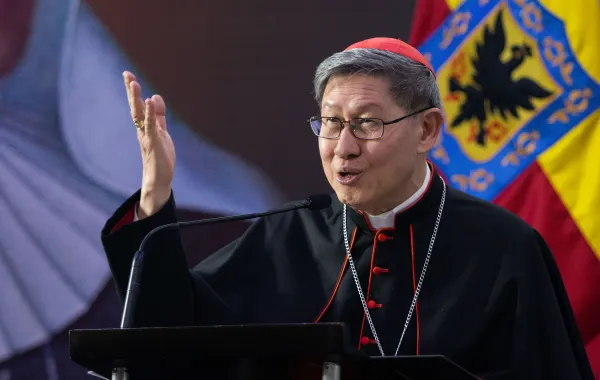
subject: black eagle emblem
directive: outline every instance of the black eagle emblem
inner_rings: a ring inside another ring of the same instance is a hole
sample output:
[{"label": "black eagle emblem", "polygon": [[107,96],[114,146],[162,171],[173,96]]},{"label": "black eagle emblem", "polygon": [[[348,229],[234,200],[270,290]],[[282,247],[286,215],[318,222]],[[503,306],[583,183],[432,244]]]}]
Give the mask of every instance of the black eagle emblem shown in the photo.
[{"label": "black eagle emblem", "polygon": [[472,61],[475,71],[473,78],[473,83],[463,86],[454,78],[450,79],[449,87],[450,93],[460,91],[466,95],[466,99],[461,106],[459,115],[452,121],[451,126],[453,128],[470,119],[475,119],[479,121],[476,143],[482,146],[486,145],[485,123],[488,115],[499,111],[504,121],[508,112],[517,118],[519,108],[533,111],[532,98],[546,98],[552,94],[532,80],[527,78],[521,78],[516,81],[512,79],[513,71],[527,58],[532,56],[532,48],[525,43],[511,46],[512,57],[505,62],[501,62],[500,55],[505,50],[506,40],[502,19],[502,10],[497,14],[493,32],[488,25],[484,29],[483,42],[478,42],[476,47],[477,55]]}]

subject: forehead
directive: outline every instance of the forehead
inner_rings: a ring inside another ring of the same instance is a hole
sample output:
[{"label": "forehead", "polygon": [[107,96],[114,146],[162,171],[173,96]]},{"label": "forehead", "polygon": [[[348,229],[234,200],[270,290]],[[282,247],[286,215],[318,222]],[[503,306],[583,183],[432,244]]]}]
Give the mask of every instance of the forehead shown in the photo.
[{"label": "forehead", "polygon": [[322,109],[340,109],[354,111],[386,109],[396,104],[390,90],[390,83],[389,79],[383,76],[378,76],[362,74],[354,74],[352,75],[340,75],[330,78],[325,88],[321,105]]}]

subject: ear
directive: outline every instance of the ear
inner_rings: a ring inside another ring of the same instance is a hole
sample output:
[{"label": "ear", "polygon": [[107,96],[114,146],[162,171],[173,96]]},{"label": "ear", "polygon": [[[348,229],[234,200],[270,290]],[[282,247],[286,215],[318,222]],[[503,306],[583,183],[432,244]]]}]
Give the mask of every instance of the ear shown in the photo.
[{"label": "ear", "polygon": [[433,147],[438,140],[441,129],[444,122],[444,118],[441,110],[437,108],[433,108],[424,112],[421,119],[421,134],[419,144],[417,148],[417,153],[428,153]]}]

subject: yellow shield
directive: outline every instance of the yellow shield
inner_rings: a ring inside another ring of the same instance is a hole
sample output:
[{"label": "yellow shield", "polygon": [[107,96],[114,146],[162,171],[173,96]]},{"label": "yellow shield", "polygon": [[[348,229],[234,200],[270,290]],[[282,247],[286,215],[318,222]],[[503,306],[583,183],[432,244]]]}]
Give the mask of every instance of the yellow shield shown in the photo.
[{"label": "yellow shield", "polygon": [[[508,144],[528,121],[557,98],[561,93],[561,87],[552,78],[544,64],[536,41],[522,29],[505,3],[501,2],[480,24],[473,28],[460,46],[438,70],[438,80],[447,120],[446,127],[447,135],[455,138],[458,146],[471,161],[481,163],[489,162]],[[523,12],[516,16],[522,18],[521,23],[536,23],[536,15]],[[454,16],[467,21],[470,16],[468,12]]]}]

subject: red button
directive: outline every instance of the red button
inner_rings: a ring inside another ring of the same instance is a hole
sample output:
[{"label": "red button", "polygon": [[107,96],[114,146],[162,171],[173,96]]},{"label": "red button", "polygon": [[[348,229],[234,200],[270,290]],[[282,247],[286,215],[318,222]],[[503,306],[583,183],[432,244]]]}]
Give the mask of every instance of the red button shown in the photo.
[{"label": "red button", "polygon": [[369,309],[380,308],[383,306],[381,304],[377,304],[374,300],[370,300],[367,302],[367,306]]},{"label": "red button", "polygon": [[375,267],[373,269],[373,274],[378,275],[383,273],[387,273],[388,271],[388,269],[387,268]]},{"label": "red button", "polygon": [[361,344],[363,345],[367,345],[373,343],[375,343],[375,341],[370,339],[367,337],[361,337]]},{"label": "red button", "polygon": [[377,238],[379,242],[384,242],[388,240],[392,240],[393,238],[384,234],[379,234]]}]

